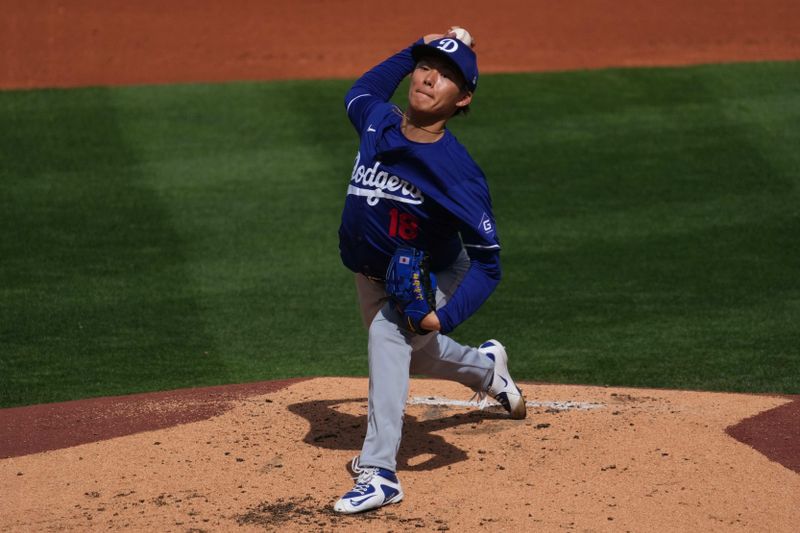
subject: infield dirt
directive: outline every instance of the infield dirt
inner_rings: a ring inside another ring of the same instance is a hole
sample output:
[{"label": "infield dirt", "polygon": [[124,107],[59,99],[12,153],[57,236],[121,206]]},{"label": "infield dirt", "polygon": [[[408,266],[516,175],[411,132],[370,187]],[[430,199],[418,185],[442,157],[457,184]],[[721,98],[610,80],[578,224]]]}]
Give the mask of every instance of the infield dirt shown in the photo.
[{"label": "infield dirt", "polygon": [[475,38],[482,73],[557,70],[622,66],[676,65],[732,61],[789,60],[800,58],[800,34],[797,30],[800,6],[795,0],[670,0],[655,2],[644,0],[580,0],[567,2],[547,0],[442,0],[421,6],[392,0],[284,0],[180,1],[140,0],[134,4],[121,0],[33,1],[9,0],[0,21],[0,88],[19,88],[301,78],[351,78],[426,33],[442,31],[455,24],[469,28]]},{"label": "infield dirt", "polygon": [[574,386],[524,385],[531,406],[527,420],[509,421],[499,406],[480,411],[474,407],[451,405],[469,397],[470,391],[460,385],[433,380],[413,380],[410,397],[437,405],[408,405],[398,473],[407,495],[402,503],[363,516],[345,517],[332,514],[331,504],[352,485],[346,466],[359,449],[366,426],[366,380],[326,378],[295,383],[279,391],[232,400],[225,413],[201,421],[0,461],[0,531],[122,529],[169,531],[241,529],[295,531],[345,529],[383,530],[520,531],[589,530],[626,531],[793,531],[800,518],[800,476],[727,435],[725,429],[743,419],[788,403],[787,399],[763,396]]}]

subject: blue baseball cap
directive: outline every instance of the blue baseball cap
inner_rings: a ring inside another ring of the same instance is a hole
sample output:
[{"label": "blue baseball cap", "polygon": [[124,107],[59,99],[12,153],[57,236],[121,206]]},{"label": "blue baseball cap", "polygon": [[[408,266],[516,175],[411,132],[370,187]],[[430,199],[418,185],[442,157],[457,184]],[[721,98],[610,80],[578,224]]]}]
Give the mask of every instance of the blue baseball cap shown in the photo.
[{"label": "blue baseball cap", "polygon": [[464,77],[466,84],[472,93],[477,89],[478,73],[477,60],[476,55],[470,46],[455,38],[449,37],[445,37],[431,42],[427,44],[417,44],[412,47],[412,55],[416,62],[424,57],[432,55],[443,58],[453,64]]}]

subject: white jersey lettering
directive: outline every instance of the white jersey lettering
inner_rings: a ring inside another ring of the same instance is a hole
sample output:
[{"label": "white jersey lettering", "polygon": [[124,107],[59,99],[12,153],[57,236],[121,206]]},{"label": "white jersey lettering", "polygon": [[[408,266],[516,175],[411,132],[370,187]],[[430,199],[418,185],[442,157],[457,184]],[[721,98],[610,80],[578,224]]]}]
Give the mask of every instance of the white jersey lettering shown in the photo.
[{"label": "white jersey lettering", "polygon": [[424,196],[418,188],[405,180],[384,170],[380,170],[380,161],[375,162],[370,168],[360,164],[361,156],[359,151],[356,157],[347,194],[367,198],[367,203],[372,206],[376,205],[383,198],[410,204],[418,205],[424,203]]}]

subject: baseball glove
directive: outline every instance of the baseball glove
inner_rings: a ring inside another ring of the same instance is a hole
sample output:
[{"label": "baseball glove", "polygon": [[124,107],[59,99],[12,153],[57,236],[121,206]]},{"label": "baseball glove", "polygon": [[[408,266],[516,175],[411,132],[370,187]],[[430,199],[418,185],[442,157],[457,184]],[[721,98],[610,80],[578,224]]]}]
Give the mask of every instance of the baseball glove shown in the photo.
[{"label": "baseball glove", "polygon": [[435,276],[429,271],[429,257],[423,252],[411,247],[399,247],[395,252],[387,270],[386,279],[386,290],[389,297],[403,315],[404,322],[407,329],[415,333],[424,335],[431,331],[423,329],[420,324],[424,317],[436,308],[435,300],[436,288]]}]

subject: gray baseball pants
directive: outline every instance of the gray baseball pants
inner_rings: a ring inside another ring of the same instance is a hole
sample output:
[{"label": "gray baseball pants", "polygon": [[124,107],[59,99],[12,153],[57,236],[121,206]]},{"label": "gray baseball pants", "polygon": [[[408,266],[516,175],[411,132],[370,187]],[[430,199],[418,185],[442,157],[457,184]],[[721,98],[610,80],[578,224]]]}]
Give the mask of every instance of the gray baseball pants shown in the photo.
[{"label": "gray baseball pants", "polygon": [[[461,345],[445,335],[434,332],[424,335],[413,334],[399,326],[401,316],[391,303],[387,302],[384,284],[371,280],[362,274],[356,274],[356,284],[363,321],[369,332],[369,391],[367,432],[360,456],[360,465],[378,467],[396,471],[396,459],[401,439],[404,411],[408,395],[410,374],[421,374],[436,378],[456,381],[476,391],[485,391],[489,388],[493,374],[494,362],[475,348]],[[448,269],[437,274],[437,308],[442,307],[453,294],[469,268],[469,258],[464,251]]]}]

